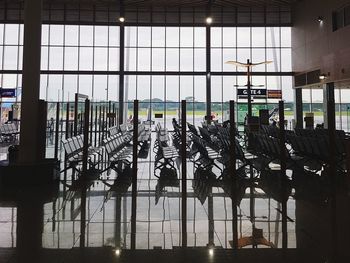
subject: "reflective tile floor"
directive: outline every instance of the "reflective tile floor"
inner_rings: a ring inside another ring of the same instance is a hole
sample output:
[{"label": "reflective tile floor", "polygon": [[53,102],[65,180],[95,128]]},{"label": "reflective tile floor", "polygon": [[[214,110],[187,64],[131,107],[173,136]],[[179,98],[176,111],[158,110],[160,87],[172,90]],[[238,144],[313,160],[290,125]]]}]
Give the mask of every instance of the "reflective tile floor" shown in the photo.
[{"label": "reflective tile floor", "polygon": [[[193,162],[187,162],[187,249],[180,249],[182,244],[181,205],[181,180],[166,181],[157,179],[154,175],[154,154],[150,150],[146,159],[139,158],[138,167],[136,231],[136,250],[131,250],[131,190],[126,181],[124,187],[113,187],[116,174],[113,170],[102,174],[100,178],[83,183],[72,180],[71,171],[61,174],[59,183],[51,185],[0,187],[0,262],[154,262],[159,260],[173,262],[252,262],[256,260],[260,262],[329,262],[332,232],[330,207],[327,201],[296,200],[293,190],[287,202],[287,234],[288,248],[282,250],[281,204],[275,200],[273,196],[257,187],[247,187],[237,210],[238,239],[249,239],[253,234],[253,228],[262,231],[262,238],[269,246],[248,243],[243,249],[232,250],[232,201],[219,186],[200,188],[194,179]],[[349,196],[341,195],[337,204],[339,250],[346,251],[350,243],[344,236],[350,235]],[[350,262],[343,253],[339,262]],[[0,147],[2,160],[6,157],[4,147]],[[52,154],[52,146],[48,151],[48,155]],[[27,176],[36,176],[29,171]]]}]

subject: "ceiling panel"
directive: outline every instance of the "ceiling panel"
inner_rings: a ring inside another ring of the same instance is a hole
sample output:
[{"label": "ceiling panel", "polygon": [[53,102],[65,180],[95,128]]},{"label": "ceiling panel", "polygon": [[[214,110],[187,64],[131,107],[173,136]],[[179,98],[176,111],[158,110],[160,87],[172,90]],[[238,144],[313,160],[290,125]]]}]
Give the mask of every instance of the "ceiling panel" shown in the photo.
[{"label": "ceiling panel", "polygon": [[[199,6],[205,6],[208,4],[208,0],[123,0],[125,7],[131,6],[134,7],[145,7],[154,6],[158,7],[160,6],[164,7],[171,6],[183,7],[184,6],[188,7]],[[246,6],[250,7],[255,6],[288,6],[294,3],[299,0],[212,0],[213,5],[216,6],[232,7],[239,6]],[[58,4],[66,3],[70,4],[74,4],[74,3],[87,5],[90,4],[94,5],[105,4],[112,4],[119,5],[120,0],[42,0],[45,2],[43,3]],[[3,3],[15,4],[16,3],[23,3],[25,0],[4,0]]]}]

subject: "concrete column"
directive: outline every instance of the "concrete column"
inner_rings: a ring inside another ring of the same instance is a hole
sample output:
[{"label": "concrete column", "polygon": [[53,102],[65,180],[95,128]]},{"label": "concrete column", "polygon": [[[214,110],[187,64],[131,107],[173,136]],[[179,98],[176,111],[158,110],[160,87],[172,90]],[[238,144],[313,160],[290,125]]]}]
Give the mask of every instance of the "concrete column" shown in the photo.
[{"label": "concrete column", "polygon": [[[324,120],[324,127],[327,129],[329,126],[328,120],[329,114],[333,114],[330,112],[333,112],[334,116],[333,116],[335,120],[335,104],[334,87],[334,83],[332,82],[333,83],[328,83],[323,86],[323,102]],[[332,106],[332,109],[328,109],[330,105]],[[329,102],[332,104],[330,104],[327,103]]]},{"label": "concrete column", "polygon": [[303,128],[303,111],[302,94],[302,90],[301,88],[297,88],[295,89],[294,90],[294,99],[295,105],[294,112],[294,116],[296,123],[296,128]]},{"label": "concrete column", "polygon": [[40,81],[41,40],[42,10],[42,0],[26,0],[24,8],[24,35],[23,58],[23,73],[21,111],[21,121],[20,144],[19,160],[21,163],[36,162],[38,158],[37,154],[37,150],[39,143],[38,129],[39,123],[38,119],[39,109]]}]

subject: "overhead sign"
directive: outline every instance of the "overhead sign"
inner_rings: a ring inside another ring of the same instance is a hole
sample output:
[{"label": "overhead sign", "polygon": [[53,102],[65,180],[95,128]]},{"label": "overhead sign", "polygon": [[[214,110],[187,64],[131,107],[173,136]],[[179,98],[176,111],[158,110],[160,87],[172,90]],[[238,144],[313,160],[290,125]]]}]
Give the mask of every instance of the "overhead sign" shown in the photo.
[{"label": "overhead sign", "polygon": [[267,90],[267,97],[270,99],[282,99],[282,90]]},{"label": "overhead sign", "polygon": [[16,97],[16,89],[8,89],[0,88],[0,97],[3,98],[12,98]]},{"label": "overhead sign", "polygon": [[[255,98],[266,98],[266,89],[251,89],[251,96]],[[248,89],[237,89],[237,94],[239,98],[247,98],[248,94]]]}]

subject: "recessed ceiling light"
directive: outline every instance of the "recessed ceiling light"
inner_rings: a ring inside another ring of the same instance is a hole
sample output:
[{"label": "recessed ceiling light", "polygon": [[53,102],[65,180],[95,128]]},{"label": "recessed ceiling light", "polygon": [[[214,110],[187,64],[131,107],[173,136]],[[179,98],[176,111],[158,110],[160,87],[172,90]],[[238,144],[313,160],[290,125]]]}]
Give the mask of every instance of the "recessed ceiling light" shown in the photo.
[{"label": "recessed ceiling light", "polygon": [[209,24],[211,24],[213,21],[212,17],[207,17],[206,19],[206,23]]},{"label": "recessed ceiling light", "polygon": [[322,80],[324,80],[328,77],[324,74],[320,74],[322,75],[319,75],[319,79]]}]

